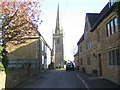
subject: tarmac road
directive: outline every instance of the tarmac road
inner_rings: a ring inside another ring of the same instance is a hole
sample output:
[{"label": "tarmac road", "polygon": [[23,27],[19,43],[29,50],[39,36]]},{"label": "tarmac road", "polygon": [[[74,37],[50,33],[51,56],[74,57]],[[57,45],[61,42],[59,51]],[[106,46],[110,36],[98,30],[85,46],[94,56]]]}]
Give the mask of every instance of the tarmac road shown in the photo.
[{"label": "tarmac road", "polygon": [[39,78],[35,81],[23,87],[24,88],[89,88],[80,77],[75,71],[58,70],[53,70],[49,71],[39,76],[41,77]]},{"label": "tarmac road", "polygon": [[109,89],[111,88],[115,90],[115,89],[120,90],[120,86],[117,84],[102,77],[94,77],[93,75],[85,73],[83,73],[79,71],[74,71],[58,70],[52,70],[45,72],[40,74],[40,75],[37,76],[32,78],[28,84],[26,84],[23,86],[21,87],[24,88],[47,88],[45,89],[49,88],[47,89],[54,88],[73,88],[75,90],[75,87],[78,90],[80,89],[78,88],[84,88],[86,90],[86,89],[89,90],[94,90],[94,89],[96,90],[96,88],[105,88]]}]

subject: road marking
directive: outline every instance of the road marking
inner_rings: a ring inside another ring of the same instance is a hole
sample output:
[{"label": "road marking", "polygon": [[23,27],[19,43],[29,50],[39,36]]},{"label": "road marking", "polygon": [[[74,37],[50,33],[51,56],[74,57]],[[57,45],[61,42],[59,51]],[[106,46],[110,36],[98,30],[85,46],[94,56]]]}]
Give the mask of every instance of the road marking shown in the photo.
[{"label": "road marking", "polygon": [[86,82],[77,74],[79,73],[76,73],[77,77],[81,80],[87,89],[90,90],[90,88]]}]

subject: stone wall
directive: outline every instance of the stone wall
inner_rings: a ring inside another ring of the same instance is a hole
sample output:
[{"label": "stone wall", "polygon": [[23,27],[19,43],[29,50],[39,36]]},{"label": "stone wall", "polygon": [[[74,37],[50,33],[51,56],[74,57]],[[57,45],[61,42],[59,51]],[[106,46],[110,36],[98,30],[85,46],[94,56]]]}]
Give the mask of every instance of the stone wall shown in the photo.
[{"label": "stone wall", "polygon": [[109,65],[108,55],[108,51],[111,50],[113,50],[119,47],[120,47],[119,42],[120,42],[119,37],[119,32],[115,33],[112,35],[108,37],[107,36],[107,30],[105,25],[109,22],[115,17],[116,17],[116,15],[114,12],[112,13],[106,18],[104,20],[100,25],[99,27],[103,27],[102,26],[104,27],[102,28],[100,34],[101,32],[101,49],[102,59],[102,63],[103,77],[105,77],[105,78],[110,80],[116,83],[120,84],[120,80],[119,75],[120,69],[119,65]]},{"label": "stone wall", "polygon": [[13,71],[9,72],[6,73],[6,88],[15,88],[24,83],[28,80],[33,76],[38,74],[38,71],[35,69],[31,69],[30,71],[26,70]]},{"label": "stone wall", "polygon": [[[106,24],[112,20],[110,19],[113,19],[116,15],[116,17],[118,16],[114,13],[116,12],[113,12],[107,16],[96,28],[93,32],[88,31],[85,33],[84,34],[84,39],[78,46],[79,49],[80,49],[81,45],[82,47],[82,52],[80,52],[80,50],[78,50],[79,52],[79,61],[81,58],[83,62],[82,62],[83,64],[81,65],[81,60],[80,63],[80,69],[81,71],[83,66],[84,67],[86,72],[88,73],[92,73],[92,70],[96,69],[97,71],[98,69],[98,75],[99,75],[114,82],[118,84],[120,84],[120,77],[119,79],[120,73],[120,69],[119,65],[109,65],[108,55],[108,51],[111,50],[113,50],[119,47],[120,47],[120,43],[119,34],[120,36],[119,32],[114,33],[114,34],[109,37],[107,37],[107,31]],[[91,48],[87,50],[85,47],[86,47],[86,43],[88,39],[89,40],[91,41]],[[87,65],[86,61],[86,57],[89,56],[90,56],[91,65]],[[101,55],[101,60],[99,59],[99,55]],[[100,67],[100,61],[101,63],[101,70]],[[89,21],[86,21],[86,23],[89,23]],[[100,74],[101,73],[103,74]]]},{"label": "stone wall", "polygon": [[[11,43],[7,43],[7,51],[9,52],[8,57],[9,63],[8,67],[9,65],[6,75],[6,88],[14,88],[20,85],[26,81],[34,75],[39,74],[37,73],[41,72],[42,65],[41,62],[42,64],[41,59],[42,61],[41,56],[41,45],[40,40],[36,39],[30,39],[25,41],[28,43],[24,43],[19,45],[14,45],[10,42]],[[13,40],[12,42],[14,42]]]}]

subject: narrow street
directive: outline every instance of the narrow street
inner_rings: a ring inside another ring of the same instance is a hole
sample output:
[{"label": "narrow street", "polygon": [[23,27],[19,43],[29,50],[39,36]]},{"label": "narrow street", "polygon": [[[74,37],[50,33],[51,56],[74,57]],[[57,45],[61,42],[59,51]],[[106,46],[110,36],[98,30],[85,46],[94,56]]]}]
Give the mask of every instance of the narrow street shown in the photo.
[{"label": "narrow street", "polygon": [[120,0],[82,0],[22,0],[0,0],[0,90],[16,88],[18,89],[34,88],[48,88],[46,89],[55,88],[69,88],[76,89],[80,90],[82,88],[89,90],[93,90],[97,88],[116,88],[120,90],[120,35]]},{"label": "narrow street", "polygon": [[71,71],[59,70],[51,70],[53,71],[49,71],[47,72],[42,74],[39,79],[32,83],[23,87],[24,88],[87,88],[84,83],[80,80],[78,75],[75,71]]},{"label": "narrow street", "polygon": [[52,70],[42,73],[41,74],[36,77],[38,78],[33,77],[34,80],[30,80],[32,81],[27,83],[29,84],[25,84],[25,85],[21,87],[24,88],[84,88],[93,90],[97,88],[120,88],[120,86],[108,80],[101,77],[95,77],[89,74],[80,72],[78,71],[68,71],[61,69],[61,70],[59,69],[57,70]]}]

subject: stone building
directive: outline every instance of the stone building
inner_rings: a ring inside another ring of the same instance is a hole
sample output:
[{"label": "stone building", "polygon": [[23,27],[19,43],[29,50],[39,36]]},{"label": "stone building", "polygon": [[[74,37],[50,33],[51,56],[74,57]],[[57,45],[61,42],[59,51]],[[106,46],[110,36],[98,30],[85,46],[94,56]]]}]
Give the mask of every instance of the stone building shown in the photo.
[{"label": "stone building", "polygon": [[109,2],[103,9],[100,13],[88,13],[86,14],[85,25],[84,33],[82,37],[80,39],[77,44],[78,46],[78,55],[80,63],[80,70],[84,70],[83,71],[88,73],[92,73],[110,80],[118,84],[120,84],[120,77],[119,79],[120,73],[120,44],[119,33],[120,35],[118,16],[116,12],[116,9],[119,8],[115,6],[120,4],[116,3],[113,3]]},{"label": "stone building", "polygon": [[8,42],[7,45],[6,50],[7,50],[9,54],[8,53],[9,66],[7,66],[11,68],[14,67],[19,68],[23,67],[23,63],[24,64],[30,63],[32,68],[35,68],[36,66],[36,70],[37,72],[39,68],[40,71],[41,56],[41,45],[40,36],[41,36],[39,32],[38,33],[37,28],[34,27],[35,30],[32,31],[32,33],[37,33],[33,36],[27,36],[27,35],[20,38],[22,39],[16,40],[18,39],[13,39],[13,40]]},{"label": "stone building", "polygon": [[41,47],[42,45],[41,51],[42,49],[42,69],[47,70],[48,68],[48,66],[51,62],[51,49],[47,43],[44,38],[42,38]]},{"label": "stone building", "polygon": [[[49,53],[51,53],[51,50],[50,47],[49,46],[43,37],[38,30],[38,27],[34,27],[34,30],[32,30],[32,33],[36,33],[32,36],[27,36],[27,35],[22,37],[19,40],[15,39],[11,41],[8,42],[7,45],[6,49],[8,52],[9,53],[8,56],[9,63],[8,68],[9,70],[7,71],[6,78],[6,87],[8,88],[12,88],[16,87],[30,78],[30,77],[35,75],[39,73],[45,71],[43,70],[47,69],[47,60],[50,60],[51,58],[51,56],[48,57],[48,54],[50,55]],[[47,52],[47,50],[50,50],[49,52]]]},{"label": "stone building", "polygon": [[75,68],[79,69],[79,62],[78,55],[78,51],[74,56],[74,60]]},{"label": "stone building", "polygon": [[56,24],[55,33],[53,35],[53,58],[54,66],[56,67],[60,66],[64,66],[64,48],[63,35],[63,30],[61,26],[59,15],[59,4],[58,6],[57,15]]}]

